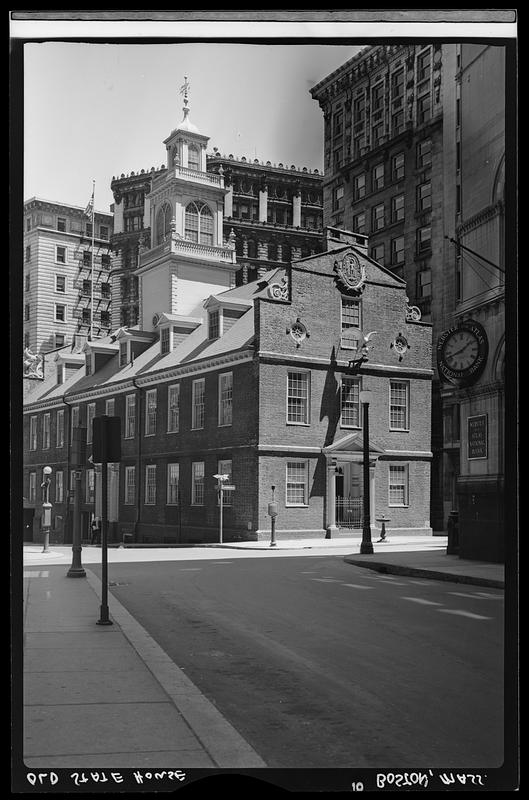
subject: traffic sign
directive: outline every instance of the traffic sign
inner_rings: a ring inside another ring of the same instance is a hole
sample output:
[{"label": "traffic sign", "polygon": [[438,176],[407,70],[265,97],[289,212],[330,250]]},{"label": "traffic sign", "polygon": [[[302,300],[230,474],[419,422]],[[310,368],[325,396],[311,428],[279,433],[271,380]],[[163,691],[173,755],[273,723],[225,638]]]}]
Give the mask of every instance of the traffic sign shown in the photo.
[{"label": "traffic sign", "polygon": [[224,485],[221,487],[225,490],[234,490],[236,489],[235,485]]}]

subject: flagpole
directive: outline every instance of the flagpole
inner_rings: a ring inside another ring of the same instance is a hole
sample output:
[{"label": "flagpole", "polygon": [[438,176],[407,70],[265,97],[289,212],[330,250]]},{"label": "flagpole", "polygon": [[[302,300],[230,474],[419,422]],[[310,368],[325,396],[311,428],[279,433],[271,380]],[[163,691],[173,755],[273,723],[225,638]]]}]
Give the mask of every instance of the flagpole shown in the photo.
[{"label": "flagpole", "polygon": [[92,232],[91,255],[91,300],[90,323],[90,332],[89,341],[92,341],[93,335],[93,323],[94,301],[94,256],[95,218],[95,180],[93,180],[92,205]]}]

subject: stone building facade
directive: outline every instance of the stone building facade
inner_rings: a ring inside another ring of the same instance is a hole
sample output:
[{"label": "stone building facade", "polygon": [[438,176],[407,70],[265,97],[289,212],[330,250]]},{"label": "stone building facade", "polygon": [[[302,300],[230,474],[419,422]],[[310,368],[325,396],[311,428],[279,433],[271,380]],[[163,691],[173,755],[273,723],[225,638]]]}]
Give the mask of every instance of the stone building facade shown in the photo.
[{"label": "stone building facade", "polygon": [[[113,218],[110,213],[95,211],[94,247],[92,252],[92,224],[82,208],[39,198],[32,198],[24,203],[24,241],[23,326],[24,348],[29,348],[35,354],[42,354],[87,338],[93,321],[92,337],[106,336],[111,330],[110,304],[111,300],[110,279],[110,241],[112,234]],[[92,299],[94,304],[91,316]]]},{"label": "stone building facade", "polygon": [[[445,301],[441,332],[435,339],[443,414],[443,477],[445,493],[445,513],[452,509],[459,512],[459,547],[461,556],[502,562],[505,554],[505,537],[514,533],[504,529],[505,369],[505,278],[517,268],[506,257],[506,226],[514,210],[507,207],[505,192],[506,156],[506,123],[505,102],[506,50],[501,46],[462,43],[454,46],[449,67],[455,78],[445,102],[444,134],[445,282]],[[459,356],[450,356],[450,340],[458,342]],[[480,335],[479,349],[473,342],[473,329]],[[473,355],[482,361],[473,363]]]}]

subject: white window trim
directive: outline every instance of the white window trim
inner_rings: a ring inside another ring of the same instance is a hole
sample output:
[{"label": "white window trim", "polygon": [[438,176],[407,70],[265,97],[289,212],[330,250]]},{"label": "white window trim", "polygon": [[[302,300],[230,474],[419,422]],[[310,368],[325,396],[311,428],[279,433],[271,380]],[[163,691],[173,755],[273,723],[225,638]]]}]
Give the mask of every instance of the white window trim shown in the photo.
[{"label": "white window trim", "polygon": [[[233,422],[233,371],[219,373],[218,378],[218,427],[228,427],[232,426]],[[222,378],[227,375],[231,376],[231,420],[228,422],[221,422],[222,399],[221,394]]]},{"label": "white window trim", "polygon": [[62,503],[64,500],[64,475],[63,470],[57,470],[55,474],[55,503]]},{"label": "white window trim", "polygon": [[[135,394],[130,394],[125,396],[125,432],[124,439],[134,439],[136,434],[137,417],[136,412],[136,407],[137,407]],[[134,410],[134,433],[130,434],[128,433],[130,425],[130,407],[129,403],[128,398],[133,398],[134,400],[133,406]]]},{"label": "white window trim", "polygon": [[[60,448],[64,446],[65,420],[65,414],[64,409],[58,409],[56,415],[56,447]],[[59,434],[62,430],[62,435],[59,439]],[[62,422],[59,425],[59,420]]]},{"label": "white window trim", "polygon": [[[144,437],[156,436],[157,418],[157,389],[146,390],[145,397],[145,414]],[[148,428],[149,416],[148,412],[149,402],[149,396],[154,396],[155,400],[154,411],[155,420],[154,425],[154,432],[148,432]]]},{"label": "white window trim", "polygon": [[93,422],[96,412],[96,403],[88,403],[86,410],[86,417],[87,439],[86,437],[87,444],[91,444],[93,441]]},{"label": "white window trim", "polygon": [[[217,474],[226,474],[227,472],[225,465],[226,463],[230,464],[229,477],[229,486],[233,480],[233,461],[230,457],[230,459],[219,459],[217,462]],[[233,490],[229,490],[223,493],[223,506],[232,507],[233,503]],[[220,505],[220,494],[217,497],[217,505]]]},{"label": "white window trim", "polygon": [[[397,508],[408,508],[410,504],[409,501],[410,488],[409,481],[409,463],[402,464],[400,463],[390,463],[388,466],[388,507]],[[392,503],[390,497],[390,490],[392,485],[397,485],[391,483],[391,467],[398,467],[405,467],[405,503]]]},{"label": "white window trim", "polygon": [[341,296],[340,305],[340,348],[354,351],[358,350],[358,346],[356,347],[350,344],[344,343],[343,332],[344,334],[343,323],[343,302],[349,300],[352,302],[357,302],[359,311],[359,323],[358,327],[352,329],[358,331],[358,342],[362,337],[362,306],[361,301]]},{"label": "white window trim", "polygon": [[[296,368],[287,370],[286,391],[286,408],[285,410],[286,424],[290,426],[296,426],[309,427],[311,424],[311,372],[310,370]],[[306,416],[307,422],[291,421],[288,419],[289,411],[288,405],[289,393],[289,374],[294,372],[304,374],[308,376],[307,383],[307,411]]]},{"label": "white window trim", "polygon": [[28,473],[28,498],[29,502],[36,502],[36,494],[37,474],[35,470],[33,470]]},{"label": "white window trim", "polygon": [[72,442],[73,440],[73,432],[74,428],[79,427],[80,415],[80,408],[78,405],[71,408],[71,415],[70,436]]},{"label": "white window trim", "polygon": [[[110,398],[105,401],[105,415],[108,416],[114,416],[115,408],[115,398]],[[109,413],[109,404],[113,404],[114,408],[113,406],[112,414]]]},{"label": "white window trim", "polygon": [[[68,310],[68,303],[54,303],[54,322],[60,324],[67,324]],[[64,319],[59,319],[57,316],[57,306],[61,306],[64,307]]]},{"label": "white window trim", "polygon": [[[166,487],[166,505],[173,507],[179,506],[180,490],[180,466],[179,462],[171,462],[167,464]],[[170,480],[169,482],[170,474],[170,468],[175,466],[177,467],[177,479],[176,483],[177,491],[177,501],[169,501]]]},{"label": "white window trim", "polygon": [[[180,430],[180,394],[181,396],[180,382],[176,383],[168,386],[167,395],[167,433],[178,433]],[[177,425],[174,429],[170,427],[171,419],[171,403],[170,405],[171,390],[175,390],[173,389],[177,389],[178,399],[178,418]]]},{"label": "white window trim", "polygon": [[[144,501],[144,505],[149,505],[153,506],[156,505],[156,464],[148,464],[145,468],[145,486]],[[148,477],[151,473],[154,477],[154,500],[148,500]]]},{"label": "white window trim", "polygon": [[36,451],[38,446],[38,418],[36,415],[30,417],[29,438],[29,451]]},{"label": "white window trim", "polygon": [[[51,447],[51,413],[46,413],[43,415],[42,436],[42,450],[49,450]],[[46,441],[46,433],[47,435],[47,444]]]},{"label": "white window trim", "polygon": [[[60,294],[61,295],[66,295],[67,287],[67,276],[58,274],[56,274],[55,277],[55,292]],[[60,278],[64,279],[64,289],[62,289],[58,288],[58,279]]]},{"label": "white window trim", "polygon": [[[205,464],[204,460],[199,462],[191,462],[191,506],[200,507],[204,507],[205,495]],[[195,503],[195,464],[202,464],[203,466],[202,484],[203,488],[203,497],[201,503]]]},{"label": "white window trim", "polygon": [[[55,263],[64,265],[67,264],[68,260],[68,250],[66,246],[64,245],[55,245]],[[59,249],[64,250],[64,261],[59,261],[58,258],[58,251]]]},{"label": "white window trim", "polygon": [[[203,430],[205,426],[205,378],[200,378],[192,381],[192,401],[191,405],[192,417],[191,424],[192,422],[191,430]],[[200,383],[202,383],[204,387],[203,396],[203,407],[204,411],[202,425],[198,426],[195,425],[196,419],[195,409],[196,405],[195,400],[195,386]]]},{"label": "white window trim", "polygon": [[343,422],[342,415],[343,408],[342,405],[342,399],[343,383],[344,379],[348,380],[357,381],[360,394],[362,387],[361,379],[357,379],[352,376],[342,376],[340,379],[340,390],[339,394],[340,410],[340,423],[339,421],[340,428],[352,430],[362,430],[362,404],[359,399],[358,405],[359,409],[358,414],[359,422],[357,426],[349,424]]},{"label": "white window trim", "polygon": [[[285,465],[285,507],[305,508],[309,507],[309,459],[288,459]],[[307,502],[303,503],[294,503],[288,502],[288,464],[304,464],[305,476],[304,494]]]},{"label": "white window trim", "polygon": [[[124,483],[124,505],[134,505],[136,500],[136,483],[135,466],[131,465],[125,466]],[[133,493],[132,500],[128,499],[129,480],[128,477],[131,473],[131,470],[135,480],[132,481],[133,490],[134,489]]]},{"label": "white window trim", "polygon": [[[389,402],[388,409],[388,416],[389,430],[393,432],[409,432],[410,428],[410,418],[411,414],[410,409],[410,398],[411,394],[410,389],[410,380],[396,380],[390,380],[388,389],[389,393],[388,398]],[[391,389],[392,385],[397,383],[406,384],[406,427],[402,428],[392,427],[391,422]]]}]

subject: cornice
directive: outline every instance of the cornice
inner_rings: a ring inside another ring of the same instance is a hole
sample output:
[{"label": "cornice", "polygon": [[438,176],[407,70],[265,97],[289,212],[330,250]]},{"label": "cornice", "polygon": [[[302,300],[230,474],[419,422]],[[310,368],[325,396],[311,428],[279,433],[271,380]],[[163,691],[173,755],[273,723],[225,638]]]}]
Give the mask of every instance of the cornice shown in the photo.
[{"label": "cornice", "polygon": [[503,203],[499,202],[493,205],[490,205],[478,212],[468,219],[462,222],[456,229],[456,235],[459,237],[484,224],[502,213],[504,209]]},{"label": "cornice", "polygon": [[[336,372],[346,372],[349,368],[349,360],[337,360],[332,362],[327,358],[312,356],[304,356],[296,354],[281,353],[260,350],[257,354],[259,361],[267,363],[279,363],[299,365],[301,364],[307,367],[313,366],[317,368],[325,368],[334,367]],[[368,366],[362,366],[361,374],[368,375],[383,374],[396,375],[403,378],[408,377],[431,379],[433,375],[433,369],[397,366],[386,364],[378,364],[369,362]]]}]

